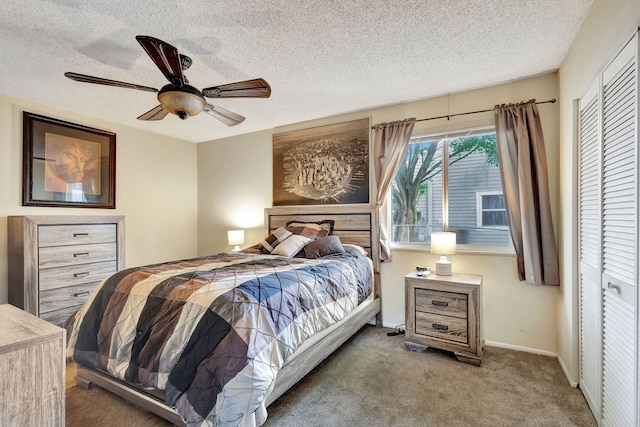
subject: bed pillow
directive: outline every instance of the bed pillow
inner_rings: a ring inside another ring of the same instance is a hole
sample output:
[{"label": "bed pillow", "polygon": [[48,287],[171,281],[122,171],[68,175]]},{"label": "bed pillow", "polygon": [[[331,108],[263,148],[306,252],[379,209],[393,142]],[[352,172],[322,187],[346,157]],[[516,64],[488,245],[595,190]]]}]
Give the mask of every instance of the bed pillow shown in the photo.
[{"label": "bed pillow", "polygon": [[344,253],[345,251],[338,236],[331,235],[312,241],[306,245],[304,249],[306,254],[306,258],[316,258],[323,257],[328,255]]},{"label": "bed pillow", "polygon": [[360,253],[365,256],[368,256],[368,252],[361,246],[352,244],[343,244],[343,246],[346,250],[348,248],[352,248],[356,251]]},{"label": "bed pillow", "polygon": [[270,253],[273,255],[278,255],[286,257],[292,257],[298,253],[307,243],[311,241],[311,239],[307,237],[295,234],[292,234],[282,242],[276,246],[276,248]]},{"label": "bed pillow", "polygon": [[332,233],[335,221],[333,220],[324,220],[317,222],[311,222],[291,221],[286,223],[286,229],[294,234],[299,235],[313,239],[317,239],[328,236]]},{"label": "bed pillow", "polygon": [[282,242],[293,234],[283,227],[279,227],[262,242],[259,245],[260,250],[264,253],[268,254],[272,253],[275,248]]},{"label": "bed pillow", "polygon": [[263,253],[261,249],[261,244],[255,244],[251,246],[240,250],[239,252],[241,253],[256,254],[261,254]]}]

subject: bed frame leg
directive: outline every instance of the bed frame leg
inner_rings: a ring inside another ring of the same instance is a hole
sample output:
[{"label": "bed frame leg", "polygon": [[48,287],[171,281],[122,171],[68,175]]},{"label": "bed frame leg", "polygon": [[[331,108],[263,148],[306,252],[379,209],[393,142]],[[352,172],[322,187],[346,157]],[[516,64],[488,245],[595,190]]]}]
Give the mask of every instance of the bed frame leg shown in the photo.
[{"label": "bed frame leg", "polygon": [[375,319],[377,329],[378,328],[382,328],[382,317],[380,312],[378,314],[377,312]]},{"label": "bed frame leg", "polygon": [[87,390],[94,389],[99,389],[102,388],[98,386],[91,381],[78,376],[75,377],[75,378],[77,385]]}]

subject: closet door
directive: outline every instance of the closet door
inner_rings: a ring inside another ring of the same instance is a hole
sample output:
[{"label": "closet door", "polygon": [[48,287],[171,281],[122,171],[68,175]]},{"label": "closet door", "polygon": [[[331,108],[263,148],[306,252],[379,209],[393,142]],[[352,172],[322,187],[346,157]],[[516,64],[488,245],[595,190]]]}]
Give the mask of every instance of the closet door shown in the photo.
[{"label": "closet door", "polygon": [[579,225],[579,286],[580,308],[580,387],[596,419],[600,419],[601,400],[602,356],[601,325],[602,314],[601,287],[601,186],[601,136],[600,83],[598,79],[579,101],[579,203],[578,207]]},{"label": "closet door", "polygon": [[602,321],[602,426],[635,426],[637,421],[636,407],[637,397],[637,312],[638,250],[638,155],[637,140],[638,106],[637,37],[633,38],[603,73],[602,124],[602,237],[602,281],[601,285],[603,302]]}]

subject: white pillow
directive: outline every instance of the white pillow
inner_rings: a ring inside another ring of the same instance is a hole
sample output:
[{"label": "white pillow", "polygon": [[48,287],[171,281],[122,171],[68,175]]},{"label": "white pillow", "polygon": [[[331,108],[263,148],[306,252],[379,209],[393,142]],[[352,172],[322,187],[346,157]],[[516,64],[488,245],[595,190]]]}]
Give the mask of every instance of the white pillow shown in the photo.
[{"label": "white pillow", "polygon": [[276,255],[287,257],[291,257],[297,254],[306,244],[313,239],[299,235],[293,234],[287,238],[282,242],[275,247],[271,254]]}]

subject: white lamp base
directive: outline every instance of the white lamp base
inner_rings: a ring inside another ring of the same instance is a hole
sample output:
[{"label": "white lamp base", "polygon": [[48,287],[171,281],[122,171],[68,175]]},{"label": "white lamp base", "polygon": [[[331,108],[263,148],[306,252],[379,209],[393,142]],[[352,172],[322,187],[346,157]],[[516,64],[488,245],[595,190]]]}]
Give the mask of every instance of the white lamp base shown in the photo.
[{"label": "white lamp base", "polygon": [[232,248],[232,252],[237,252],[241,250],[242,249],[238,246],[240,245],[235,245],[233,249]]},{"label": "white lamp base", "polygon": [[449,276],[453,275],[452,274],[452,263],[448,260],[446,256],[441,256],[439,260],[437,261],[436,262],[436,275]]}]

